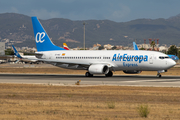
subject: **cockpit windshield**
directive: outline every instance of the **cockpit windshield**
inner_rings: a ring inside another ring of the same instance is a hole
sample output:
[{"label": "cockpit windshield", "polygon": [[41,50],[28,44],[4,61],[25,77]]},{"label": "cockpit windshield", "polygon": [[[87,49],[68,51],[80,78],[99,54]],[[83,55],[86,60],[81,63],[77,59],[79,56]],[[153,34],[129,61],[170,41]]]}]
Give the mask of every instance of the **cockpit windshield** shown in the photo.
[{"label": "cockpit windshield", "polygon": [[159,56],[159,59],[168,59],[170,57],[166,56]]}]

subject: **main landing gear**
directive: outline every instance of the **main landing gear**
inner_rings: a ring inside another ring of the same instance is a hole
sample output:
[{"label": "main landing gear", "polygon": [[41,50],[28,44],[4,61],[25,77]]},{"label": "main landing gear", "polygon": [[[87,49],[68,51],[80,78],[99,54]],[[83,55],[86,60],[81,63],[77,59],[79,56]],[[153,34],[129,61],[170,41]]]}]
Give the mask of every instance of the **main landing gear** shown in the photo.
[{"label": "main landing gear", "polygon": [[113,72],[111,71],[110,71],[106,74],[104,75],[107,77],[112,77],[113,76]]},{"label": "main landing gear", "polygon": [[[113,72],[111,71],[110,71],[106,74],[104,75],[107,77],[112,77],[113,76]],[[93,77],[93,74],[91,74],[88,72],[86,72],[85,75],[87,77]]]},{"label": "main landing gear", "polygon": [[85,75],[87,77],[93,77],[93,74],[91,74],[88,72],[86,72]]}]

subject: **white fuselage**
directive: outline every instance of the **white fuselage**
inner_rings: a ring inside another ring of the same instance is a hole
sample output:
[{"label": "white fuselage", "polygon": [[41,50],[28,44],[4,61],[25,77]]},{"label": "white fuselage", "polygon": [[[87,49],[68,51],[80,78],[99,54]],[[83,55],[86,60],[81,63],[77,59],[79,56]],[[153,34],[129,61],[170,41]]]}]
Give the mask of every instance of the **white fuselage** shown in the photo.
[{"label": "white fuselage", "polygon": [[20,60],[27,62],[36,62],[37,60],[37,58],[33,55],[26,55],[21,57],[23,58]]},{"label": "white fuselage", "polygon": [[132,70],[151,71],[166,70],[174,66],[176,63],[165,54],[159,52],[153,51],[147,51],[141,50],[137,51],[131,50],[98,50],[94,51],[86,50],[75,51],[71,50],[61,50],[57,51],[37,52],[43,54],[42,58],[37,60],[45,61],[46,62],[53,63],[57,66],[66,68],[67,67],[80,65],[82,69],[87,69],[90,65],[95,64],[104,64],[108,65],[108,67],[115,71],[120,70]]}]

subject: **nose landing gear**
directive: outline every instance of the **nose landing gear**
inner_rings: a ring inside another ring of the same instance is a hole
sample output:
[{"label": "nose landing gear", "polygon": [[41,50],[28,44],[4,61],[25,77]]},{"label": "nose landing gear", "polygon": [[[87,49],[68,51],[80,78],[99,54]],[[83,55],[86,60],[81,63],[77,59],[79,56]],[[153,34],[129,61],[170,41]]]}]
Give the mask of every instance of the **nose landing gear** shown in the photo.
[{"label": "nose landing gear", "polygon": [[160,73],[167,72],[167,70],[160,70],[158,71],[157,72],[157,77],[160,77],[158,78],[162,77]]},{"label": "nose landing gear", "polygon": [[159,74],[158,72],[157,77],[159,77],[160,79],[161,75],[160,72]]}]

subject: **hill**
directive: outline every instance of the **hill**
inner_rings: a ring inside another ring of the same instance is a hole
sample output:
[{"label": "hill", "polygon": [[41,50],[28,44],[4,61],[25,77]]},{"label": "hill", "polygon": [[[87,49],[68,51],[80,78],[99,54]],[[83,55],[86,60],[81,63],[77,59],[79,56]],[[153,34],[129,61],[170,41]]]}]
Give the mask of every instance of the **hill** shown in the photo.
[{"label": "hill", "polygon": [[[145,38],[147,43],[147,39],[150,38],[154,39],[155,38],[160,40],[159,43],[162,44],[174,44],[179,46],[180,28],[180,15],[178,15],[167,19],[163,19],[161,18],[153,20],[151,19],[140,19],[134,20],[127,22],[121,22],[119,23],[107,20],[96,20],[76,21],[60,18],[56,18],[45,20],[40,20],[40,21],[46,30],[49,36],[56,45],[62,46],[63,41],[67,43],[69,47],[78,47],[76,46],[83,47],[83,22],[87,23],[86,26],[86,46],[89,47],[96,43],[104,44],[123,45],[132,45],[132,41],[136,39],[137,43],[143,43]],[[20,47],[26,46],[31,47],[35,47],[34,37],[32,25],[30,17],[25,15],[12,13],[5,13],[0,15],[0,41],[4,41],[9,39],[9,43],[13,43],[15,46]]]}]

